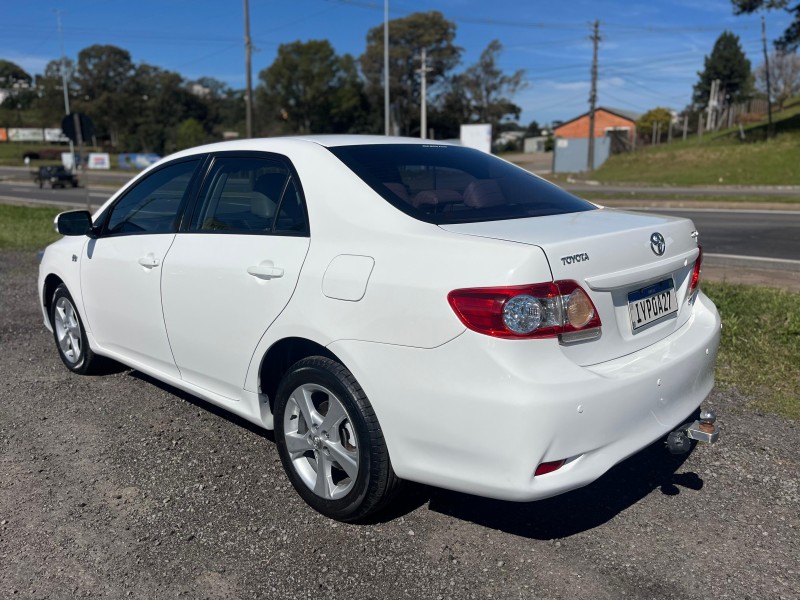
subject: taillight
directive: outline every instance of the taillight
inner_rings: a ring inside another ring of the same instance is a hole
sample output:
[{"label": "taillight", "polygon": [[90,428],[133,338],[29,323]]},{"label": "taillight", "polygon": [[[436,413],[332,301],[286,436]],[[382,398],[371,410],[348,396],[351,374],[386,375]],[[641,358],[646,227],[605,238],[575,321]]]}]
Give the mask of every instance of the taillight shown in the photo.
[{"label": "taillight", "polygon": [[701,269],[703,253],[702,246],[698,245],[699,253],[695,263],[691,279],[689,288],[688,293],[690,295],[697,289],[698,289],[701,277]]},{"label": "taillight", "polygon": [[561,468],[566,462],[566,460],[560,460],[558,461],[544,462],[538,465],[535,471],[534,476],[538,476],[550,473],[555,471]]},{"label": "taillight", "polygon": [[518,339],[548,338],[579,331],[596,330],[601,326],[600,318],[590,298],[577,282],[569,280],[522,286],[460,289],[450,292],[448,300],[455,313],[467,327],[477,332],[494,337]]}]

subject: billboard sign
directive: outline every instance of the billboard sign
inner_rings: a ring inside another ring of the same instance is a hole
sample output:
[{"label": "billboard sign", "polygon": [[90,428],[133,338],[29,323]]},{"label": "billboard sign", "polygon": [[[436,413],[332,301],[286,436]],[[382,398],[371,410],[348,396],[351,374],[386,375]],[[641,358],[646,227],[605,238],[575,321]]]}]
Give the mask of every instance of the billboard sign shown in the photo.
[{"label": "billboard sign", "polygon": [[44,131],[44,140],[47,142],[59,142],[66,143],[70,140],[64,135],[63,131],[59,128],[45,128]]},{"label": "billboard sign", "polygon": [[88,158],[88,168],[94,170],[106,170],[110,169],[110,155],[107,153],[89,153]]},{"label": "billboard sign", "polygon": [[44,142],[44,134],[42,129],[26,128],[11,128],[7,129],[9,141],[18,142]]},{"label": "billboard sign", "polygon": [[469,125],[461,125],[460,130],[460,138],[462,146],[477,149],[487,153],[491,153],[492,132],[492,128],[491,124],[471,124]]},{"label": "billboard sign", "polygon": [[120,168],[125,169],[135,169],[140,170],[144,169],[158,161],[161,157],[159,155],[152,153],[122,153],[118,155],[118,163]]}]

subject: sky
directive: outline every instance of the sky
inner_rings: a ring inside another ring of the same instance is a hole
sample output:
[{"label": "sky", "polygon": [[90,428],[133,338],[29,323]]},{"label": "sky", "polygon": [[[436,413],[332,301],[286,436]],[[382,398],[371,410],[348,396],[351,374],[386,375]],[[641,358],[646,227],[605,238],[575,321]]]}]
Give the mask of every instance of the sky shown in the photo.
[{"label": "sky", "polygon": [[[518,0],[389,0],[390,19],[435,9],[457,25],[455,43],[463,49],[461,69],[471,66],[494,38],[504,45],[498,65],[508,73],[524,69],[526,85],[513,99],[523,109],[519,123],[565,121],[587,111],[592,53],[591,22],[600,20],[598,105],[642,112],[661,105],[681,111],[691,100],[692,88],[716,39],[725,29],[739,36],[745,53],[754,68],[763,62],[760,15],[734,16],[730,0],[574,0],[570,1]],[[134,63],[144,62],[180,73],[189,80],[209,75],[239,89],[245,86],[242,0],[137,0],[133,2],[84,0],[0,0],[0,58],[16,62],[32,75],[43,72],[46,63],[61,56],[56,11],[61,11],[64,53],[74,60],[81,49],[93,44],[112,44],[130,51]],[[339,54],[349,53],[357,57],[365,51],[367,30],[383,23],[383,0],[250,0],[251,35],[256,51],[252,58],[254,86],[259,72],[273,63],[279,44],[327,38]],[[790,16],[778,10],[765,13],[769,46],[790,23]]]}]

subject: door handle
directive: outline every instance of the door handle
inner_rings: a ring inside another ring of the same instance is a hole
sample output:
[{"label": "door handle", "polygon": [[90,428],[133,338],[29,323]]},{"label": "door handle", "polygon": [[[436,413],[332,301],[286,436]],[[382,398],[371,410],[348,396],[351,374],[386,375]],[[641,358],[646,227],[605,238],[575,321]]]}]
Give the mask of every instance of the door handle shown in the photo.
[{"label": "door handle", "polygon": [[260,264],[247,267],[248,274],[260,279],[269,280],[275,278],[281,278],[284,274],[284,269],[270,265]]},{"label": "door handle", "polygon": [[138,263],[142,266],[149,269],[153,268],[159,265],[159,260],[154,257],[153,254],[149,254],[146,256],[138,259]]}]

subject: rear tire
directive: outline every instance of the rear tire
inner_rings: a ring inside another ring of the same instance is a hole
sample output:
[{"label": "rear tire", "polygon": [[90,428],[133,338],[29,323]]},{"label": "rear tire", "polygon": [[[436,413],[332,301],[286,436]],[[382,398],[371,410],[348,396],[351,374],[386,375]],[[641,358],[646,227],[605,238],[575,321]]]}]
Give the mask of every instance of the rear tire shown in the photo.
[{"label": "rear tire", "polygon": [[332,359],[317,356],[300,360],[290,368],[279,385],[275,405],[275,436],[280,457],[288,477],[297,492],[310,506],[327,517],[346,522],[361,521],[373,516],[387,506],[399,491],[400,480],[394,473],[380,426],[368,398],[351,373],[342,365]]},{"label": "rear tire", "polygon": [[65,285],[61,284],[55,289],[50,306],[50,318],[57,350],[62,361],[69,370],[75,373],[85,375],[101,373],[109,361],[95,354],[89,346],[83,323],[72,298]]}]

